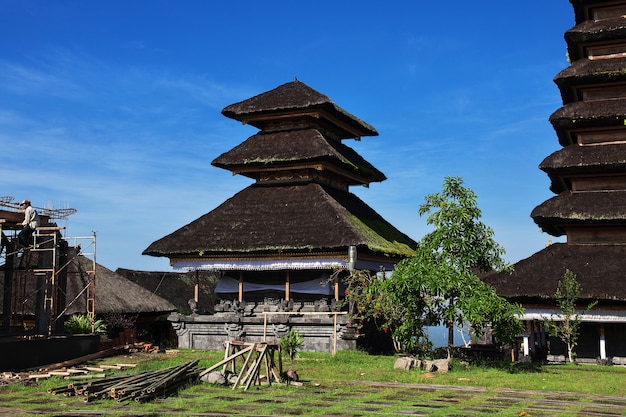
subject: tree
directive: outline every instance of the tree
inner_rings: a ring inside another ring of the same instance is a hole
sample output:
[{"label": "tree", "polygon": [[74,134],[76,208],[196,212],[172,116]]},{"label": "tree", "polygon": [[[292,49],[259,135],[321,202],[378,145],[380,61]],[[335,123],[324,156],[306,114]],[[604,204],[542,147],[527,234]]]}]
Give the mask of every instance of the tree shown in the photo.
[{"label": "tree", "polygon": [[459,177],[445,177],[442,192],[426,196],[425,201],[420,207],[419,212],[420,216],[427,215],[427,224],[432,225],[435,229],[423,237],[416,251],[420,261],[424,264],[419,270],[411,269],[407,271],[399,270],[399,274],[417,274],[413,278],[424,283],[427,291],[434,300],[432,315],[442,321],[448,328],[448,346],[452,347],[454,324],[461,326],[468,321],[476,330],[490,323],[501,339],[510,339],[515,335],[510,333],[522,327],[515,313],[521,313],[519,306],[514,306],[497,296],[494,289],[479,279],[476,273],[481,272],[485,273],[494,270],[512,270],[512,266],[503,259],[505,251],[494,239],[494,231],[479,220],[483,214],[477,204],[477,196],[472,190],[463,186],[463,180]]},{"label": "tree", "polygon": [[476,273],[497,270],[511,270],[512,266],[503,260],[504,249],[493,240],[494,231],[480,221],[481,212],[476,203],[477,197],[473,191],[464,187],[460,177],[445,177],[442,192],[426,196],[418,211],[421,216],[428,214],[427,223],[435,228],[418,243],[414,257],[403,260],[397,265],[389,278],[372,280],[366,288],[352,295],[362,302],[363,313],[379,313],[382,317],[391,316],[383,320],[386,326],[392,326],[394,337],[400,346],[413,349],[425,338],[424,327],[429,324],[445,324],[448,328],[448,339],[449,353],[453,342],[454,326],[469,323],[477,333],[489,324],[501,342],[509,342],[523,329],[518,317],[522,311],[520,306],[512,304],[497,295],[492,287],[480,280]]},{"label": "tree", "polygon": [[476,203],[476,193],[464,187],[461,177],[446,177],[444,181],[442,192],[425,197],[425,202],[419,208],[419,215],[428,214],[427,223],[434,226],[434,230],[423,237],[416,248],[415,255],[398,263],[389,277],[375,276],[359,271],[350,275],[346,281],[346,301],[359,307],[351,314],[352,319],[360,323],[367,320],[374,322],[378,328],[392,332],[394,343],[397,350],[409,353],[420,353],[428,343],[425,326],[444,323],[448,328],[448,353],[452,346],[455,326],[462,326],[469,323],[477,333],[489,325],[502,343],[509,343],[524,329],[518,317],[522,314],[521,306],[510,303],[497,295],[493,288],[481,280],[475,273],[496,270],[512,270],[512,266],[503,260],[504,249],[493,240],[494,231],[480,222],[481,212]]},{"label": "tree", "polygon": [[[560,312],[559,314],[551,314],[551,320],[543,320],[550,336],[557,337],[565,343],[567,348],[569,362],[573,362],[575,358],[574,350],[577,345],[581,321],[581,314],[576,312],[576,307],[581,290],[580,284],[578,283],[576,275],[571,270],[567,269],[564,275],[563,280],[559,280],[555,295],[556,302]],[[582,314],[585,314],[598,303],[595,301],[588,305]]]}]

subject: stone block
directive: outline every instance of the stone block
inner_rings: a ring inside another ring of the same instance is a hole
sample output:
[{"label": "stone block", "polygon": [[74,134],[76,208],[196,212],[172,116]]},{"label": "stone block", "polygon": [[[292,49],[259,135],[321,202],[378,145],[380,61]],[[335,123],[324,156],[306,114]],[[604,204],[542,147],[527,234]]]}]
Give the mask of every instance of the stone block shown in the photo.
[{"label": "stone block", "polygon": [[414,368],[416,364],[416,360],[414,357],[408,356],[401,356],[396,359],[394,366],[394,370],[409,370]]},{"label": "stone block", "polygon": [[424,367],[425,371],[430,372],[449,372],[449,363],[448,359],[439,359],[435,360],[424,360]]}]

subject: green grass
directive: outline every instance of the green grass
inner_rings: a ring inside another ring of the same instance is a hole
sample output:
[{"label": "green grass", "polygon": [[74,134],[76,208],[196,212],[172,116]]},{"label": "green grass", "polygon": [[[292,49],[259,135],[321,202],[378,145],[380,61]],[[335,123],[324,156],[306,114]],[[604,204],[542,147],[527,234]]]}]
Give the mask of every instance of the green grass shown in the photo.
[{"label": "green grass", "polygon": [[[584,407],[601,407],[592,403],[592,395],[626,396],[626,368],[589,365],[544,365],[492,363],[471,366],[455,361],[449,373],[431,374],[416,370],[400,371],[393,369],[395,356],[372,356],[356,351],[341,351],[334,357],[328,354],[302,352],[299,358],[292,360],[283,356],[283,370],[292,368],[297,371],[303,383],[302,387],[281,385],[265,386],[253,386],[247,391],[201,383],[188,386],[176,395],[142,404],[131,402],[117,403],[113,400],[101,400],[84,404],[80,398],[48,394],[48,390],[68,383],[60,377],[41,380],[37,384],[16,383],[0,387],[0,415],[8,410],[15,415],[43,415],[61,415],[74,409],[87,414],[106,409],[106,416],[139,415],[189,415],[195,413],[222,413],[230,415],[327,415],[331,414],[382,415],[398,414],[408,410],[424,412],[430,415],[521,415],[525,411],[532,415],[534,396],[543,397],[543,393],[529,392],[537,390],[559,391],[558,398],[569,398],[575,401],[574,405],[560,405],[559,416],[578,415]],[[165,368],[198,359],[200,368],[206,368],[220,361],[224,352],[181,350],[176,355],[154,354],[136,354],[107,358],[92,364],[135,363],[137,367],[124,371],[109,372],[111,376]],[[506,389],[527,390],[522,396],[512,398]],[[493,409],[494,403],[503,409]]]}]

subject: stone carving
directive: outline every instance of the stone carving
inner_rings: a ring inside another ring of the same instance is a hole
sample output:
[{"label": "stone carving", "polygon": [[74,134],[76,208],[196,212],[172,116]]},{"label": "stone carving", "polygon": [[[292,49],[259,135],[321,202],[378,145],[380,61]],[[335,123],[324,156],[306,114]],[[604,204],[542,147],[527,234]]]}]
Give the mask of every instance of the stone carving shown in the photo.
[{"label": "stone carving", "polygon": [[274,335],[275,339],[278,340],[283,337],[287,336],[290,330],[290,327],[284,324],[280,323],[277,324],[275,323],[272,324],[272,328]]},{"label": "stone carving", "polygon": [[228,336],[229,340],[245,340],[245,332],[242,325],[238,323],[225,323],[224,326],[226,332]]}]

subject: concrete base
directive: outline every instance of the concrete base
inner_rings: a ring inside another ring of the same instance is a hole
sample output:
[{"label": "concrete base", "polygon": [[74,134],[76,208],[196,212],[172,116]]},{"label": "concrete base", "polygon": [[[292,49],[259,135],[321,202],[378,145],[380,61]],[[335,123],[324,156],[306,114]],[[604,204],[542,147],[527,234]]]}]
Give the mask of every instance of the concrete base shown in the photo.
[{"label": "concrete base", "polygon": [[231,312],[212,314],[194,314],[187,316],[176,313],[171,314],[168,318],[177,334],[179,348],[189,348],[207,350],[223,350],[225,341],[232,340],[241,340],[249,342],[258,342],[265,341],[279,343],[281,337],[288,335],[289,331],[296,331],[305,339],[300,351],[329,352],[356,348],[357,335],[354,328],[348,326],[347,315],[335,315],[323,312],[312,314],[274,315],[268,314],[266,323],[263,314],[246,316]]},{"label": "concrete base", "polygon": [[96,335],[73,335],[71,336],[62,336],[44,337],[28,339],[21,339],[8,337],[0,341],[0,371],[17,371],[34,368],[61,362],[87,355],[98,351],[100,342],[100,336]]}]

